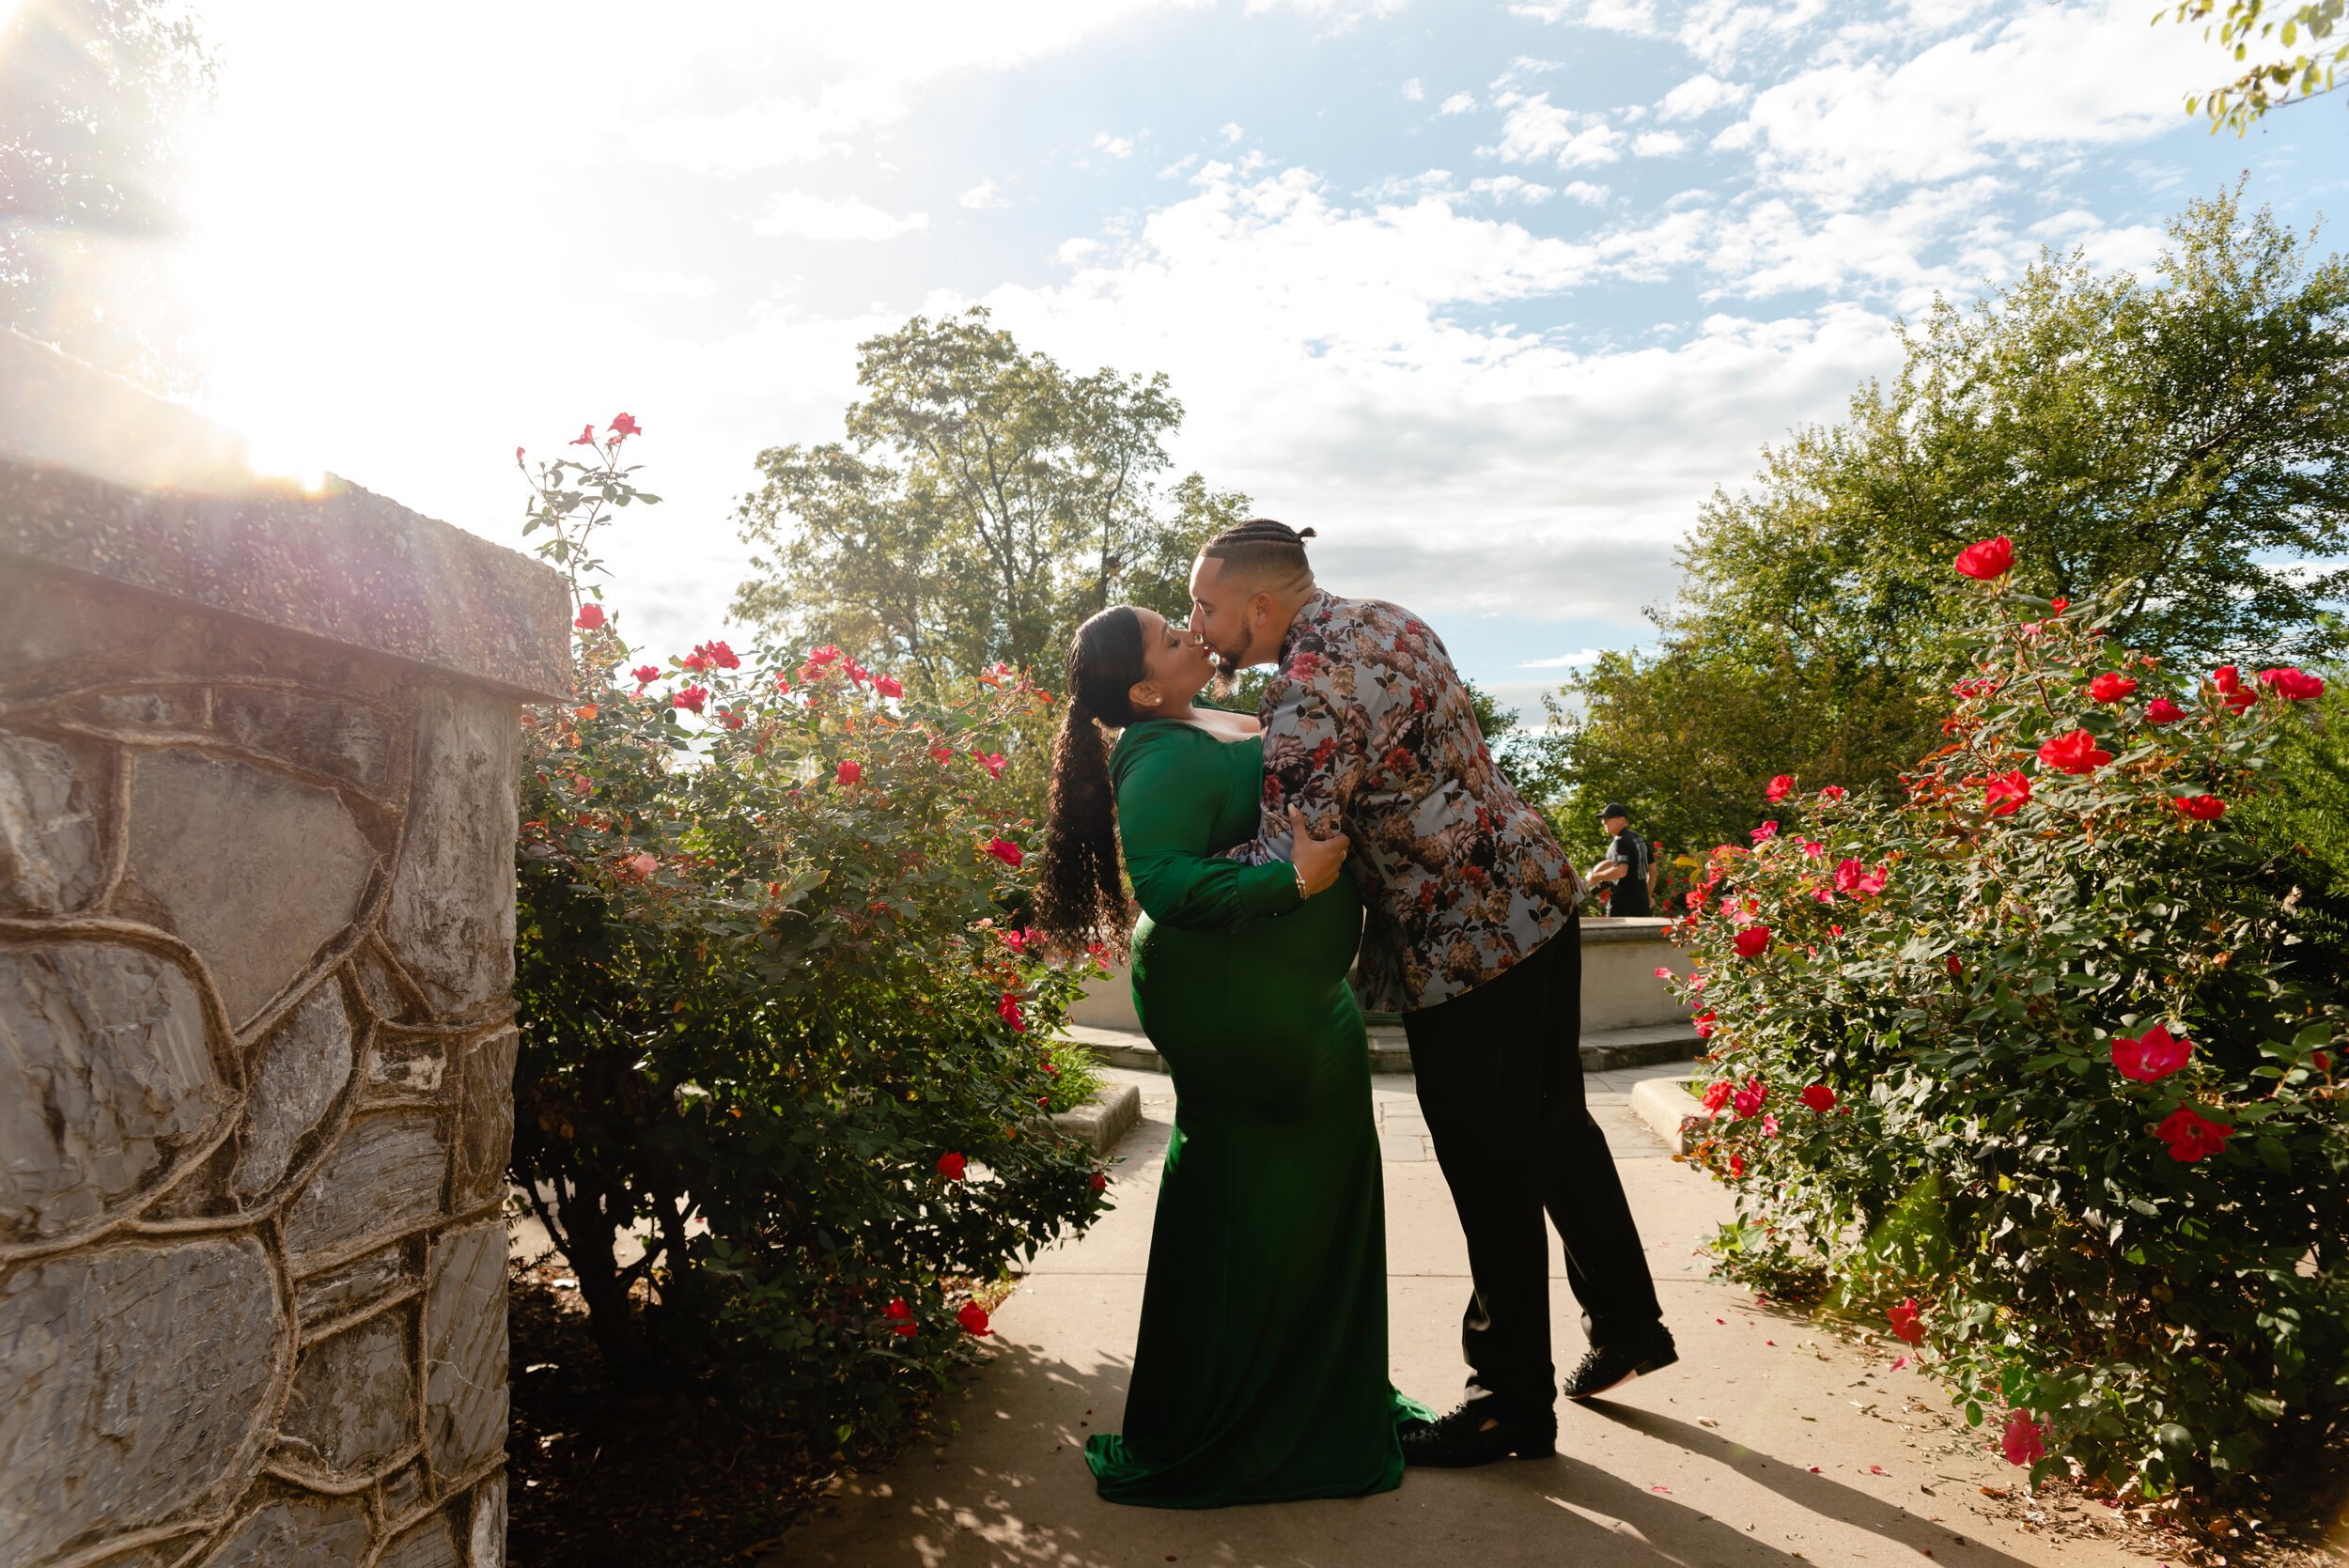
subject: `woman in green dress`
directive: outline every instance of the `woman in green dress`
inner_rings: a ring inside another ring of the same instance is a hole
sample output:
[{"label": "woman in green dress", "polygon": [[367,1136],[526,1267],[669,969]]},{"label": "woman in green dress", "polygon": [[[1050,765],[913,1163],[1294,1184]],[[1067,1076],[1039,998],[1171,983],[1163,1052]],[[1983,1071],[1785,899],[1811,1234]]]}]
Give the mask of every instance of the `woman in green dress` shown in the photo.
[{"label": "woman in green dress", "polygon": [[[1056,748],[1038,924],[1065,942],[1120,938],[1128,908],[1118,876],[1118,844],[1143,915],[1131,933],[1132,987],[1141,1023],[1172,1071],[1179,1104],[1164,1166],[1123,1434],[1092,1436],[1084,1451],[1102,1498],[1174,1509],[1361,1495],[1396,1487],[1404,1471],[1397,1427],[1430,1414],[1393,1391],[1388,1378],[1383,1194],[1362,1020],[1346,980],[1361,930],[1361,902],[1344,868],[1346,839],[1314,840],[1299,822],[1297,862],[1245,867],[1220,853],[1258,834],[1263,748],[1255,719],[1195,704],[1213,673],[1211,656],[1178,627],[1149,611],[1117,606],[1081,627],[1067,655],[1068,705]],[[1122,731],[1110,753],[1101,730]]]}]

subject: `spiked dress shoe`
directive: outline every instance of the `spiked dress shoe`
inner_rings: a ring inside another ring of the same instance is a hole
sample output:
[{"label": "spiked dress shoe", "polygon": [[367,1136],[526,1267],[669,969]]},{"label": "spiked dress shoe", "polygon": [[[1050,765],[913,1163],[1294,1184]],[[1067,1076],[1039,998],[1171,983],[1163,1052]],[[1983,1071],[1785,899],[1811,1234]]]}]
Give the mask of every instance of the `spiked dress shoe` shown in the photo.
[{"label": "spiked dress shoe", "polygon": [[1590,1400],[1637,1376],[1651,1374],[1677,1361],[1676,1347],[1670,1332],[1659,1325],[1650,1334],[1621,1344],[1592,1348],[1583,1357],[1563,1389],[1568,1398],[1579,1401]]},{"label": "spiked dress shoe", "polygon": [[1467,1467],[1484,1465],[1505,1457],[1540,1458],[1555,1452],[1556,1422],[1555,1412],[1544,1411],[1537,1418],[1501,1408],[1498,1400],[1487,1398],[1470,1401],[1433,1423],[1421,1423],[1406,1428],[1399,1436],[1407,1464],[1425,1467]]}]

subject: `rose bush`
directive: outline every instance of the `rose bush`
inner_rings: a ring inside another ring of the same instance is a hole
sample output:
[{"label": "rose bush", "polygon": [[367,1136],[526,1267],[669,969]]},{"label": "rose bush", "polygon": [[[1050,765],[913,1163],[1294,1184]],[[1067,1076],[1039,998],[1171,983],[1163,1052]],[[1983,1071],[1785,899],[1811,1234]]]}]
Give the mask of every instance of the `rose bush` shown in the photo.
[{"label": "rose bush", "polygon": [[2126,595],[2061,607],[2013,592],[2002,576],[2012,553],[1994,539],[1960,556],[1954,646],[1962,665],[1945,746],[1906,777],[1899,799],[1781,792],[1779,830],[1714,852],[1693,912],[1673,928],[1697,963],[1682,990],[1706,1021],[1712,1127],[1694,1157],[1736,1188],[1740,1216],[1715,1242],[1723,1270],[1773,1291],[1822,1290],[1826,1311],[1865,1314],[1924,1351],[1972,1422],[2004,1426],[2006,1452],[2040,1476],[2075,1462],[2092,1478],[2154,1492],[2225,1483],[2335,1440],[2349,1423],[2349,1135],[2343,1114],[2337,964],[2307,945],[2294,883],[2231,830],[2227,804],[2259,799],[2271,755],[2323,682],[2298,671],[2176,676],[2102,636]]},{"label": "rose bush", "polygon": [[[824,1447],[853,1453],[889,1443],[920,1390],[940,1386],[987,1327],[979,1293],[1018,1259],[1089,1222],[1103,1203],[1091,1147],[1059,1138],[1048,1118],[1062,1069],[1046,1042],[1094,963],[1044,954],[1015,919],[1027,893],[1015,852],[1033,829],[1011,814],[989,756],[1010,728],[1045,709],[1047,695],[997,674],[915,704],[831,648],[799,656],[710,641],[663,664],[637,664],[610,612],[577,621],[577,700],[525,718],[516,986],[521,1034],[514,1174],[575,1273],[610,1377],[635,1389],[690,1381],[712,1393],[792,1410]],[[587,463],[539,471],[534,516],[552,520],[563,565],[582,561],[601,502],[631,493],[616,452],[630,423]]]}]

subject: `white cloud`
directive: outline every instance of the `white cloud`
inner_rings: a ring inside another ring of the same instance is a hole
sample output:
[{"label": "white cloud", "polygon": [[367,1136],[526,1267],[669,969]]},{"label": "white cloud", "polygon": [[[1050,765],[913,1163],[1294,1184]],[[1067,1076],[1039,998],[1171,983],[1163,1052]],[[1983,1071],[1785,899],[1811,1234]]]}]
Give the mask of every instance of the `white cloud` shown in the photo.
[{"label": "white cloud", "polygon": [[1459,92],[1447,97],[1439,107],[1439,115],[1449,116],[1470,112],[1477,108],[1477,101],[1472,95],[1465,92]]},{"label": "white cloud", "polygon": [[1243,128],[1236,122],[1228,122],[1220,128],[1220,133],[1226,145],[1235,145],[1242,139],[1245,133]]},{"label": "white cloud", "polygon": [[1092,145],[1093,148],[1118,160],[1130,157],[1134,150],[1134,144],[1130,139],[1112,136],[1106,132],[1096,132]]},{"label": "white cloud", "polygon": [[1408,101],[1423,101],[1426,95],[1419,78],[1415,77],[1406,80],[1401,88],[1402,94]]},{"label": "white cloud", "polygon": [[1603,204],[1610,194],[1610,187],[1601,184],[1593,184],[1579,180],[1568,183],[1563,189],[1563,194],[1569,198],[1590,205]]},{"label": "white cloud", "polygon": [[1579,652],[1540,660],[1525,661],[1516,667],[1522,669],[1557,669],[1579,667],[1595,663],[1602,655],[1603,650],[1586,647]]},{"label": "white cloud", "polygon": [[1186,172],[1193,165],[1199,162],[1199,154],[1189,154],[1158,171],[1156,177],[1160,179],[1173,179]]},{"label": "white cloud", "polygon": [[1647,132],[1640,134],[1633,140],[1633,152],[1641,157],[1674,156],[1686,150],[1687,141],[1680,133],[1670,132]]},{"label": "white cloud", "polygon": [[1299,168],[1247,181],[1230,164],[1208,164],[1191,196],[1150,214],[1135,237],[1098,248],[1064,286],[1003,287],[984,296],[1006,327],[1067,362],[1146,365],[1167,370],[1178,387],[1213,386],[1213,399],[1192,397],[1179,458],[1249,491],[1269,514],[1319,527],[1324,575],[1440,609],[1486,608],[1550,619],[1583,613],[1622,621],[1626,608],[1672,592],[1668,548],[1715,483],[1750,471],[1755,448],[1802,420],[1833,416],[1855,380],[1890,364],[1886,316],[1843,304],[1776,319],[1714,316],[1667,346],[1582,353],[1517,327],[1462,324],[1607,278],[1632,276],[1702,252],[1702,214],[1573,243],[1456,210],[1448,192],[1365,210],[1342,206]]},{"label": "white cloud", "polygon": [[1845,201],[1883,186],[1953,179],[1994,169],[2010,174],[2036,169],[2089,147],[2139,140],[2176,123],[2179,84],[2200,82],[2208,68],[2189,29],[2146,27],[2129,0],[2097,0],[2090,6],[2030,8],[1932,45],[1906,59],[1821,57],[1815,65],[1757,94],[1739,138],[1717,137],[1716,149],[1754,146],[1758,170],[1777,184]]},{"label": "white cloud", "polygon": [[1669,120],[1696,118],[1718,110],[1741,104],[1751,95],[1750,86],[1726,83],[1708,73],[1700,73],[1678,85],[1666,94],[1657,106],[1659,117]]},{"label": "white cloud", "polygon": [[715,285],[709,277],[672,272],[619,271],[613,274],[614,285],[624,292],[658,297],[708,298],[715,292]]},{"label": "white cloud", "polygon": [[791,236],[824,241],[879,241],[927,227],[927,215],[918,212],[898,216],[852,197],[829,200],[800,192],[783,192],[771,196],[767,211],[751,225],[753,231],[764,235]]},{"label": "white cloud", "polygon": [[1490,195],[1501,202],[1515,201],[1527,204],[1539,204],[1557,193],[1553,188],[1527,181],[1516,176],[1501,176],[1491,178],[1482,178],[1472,180],[1469,188],[1471,193]]},{"label": "white cloud", "polygon": [[1508,162],[1533,162],[1553,159],[1560,168],[1611,163],[1622,156],[1615,148],[1625,138],[1601,118],[1551,105],[1547,93],[1529,98],[1506,93],[1496,103],[1506,110],[1501,141],[1496,148],[1478,150]]},{"label": "white cloud", "polygon": [[1014,204],[1002,195],[993,180],[988,179],[959,194],[957,199],[959,206],[971,209],[994,209],[1008,208]]}]

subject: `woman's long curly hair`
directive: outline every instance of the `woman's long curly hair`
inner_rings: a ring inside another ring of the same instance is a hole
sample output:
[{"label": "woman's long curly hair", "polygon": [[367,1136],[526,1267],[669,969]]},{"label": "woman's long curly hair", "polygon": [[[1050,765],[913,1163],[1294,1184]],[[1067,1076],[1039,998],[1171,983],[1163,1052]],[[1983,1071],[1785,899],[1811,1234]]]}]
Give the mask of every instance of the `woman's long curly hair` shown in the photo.
[{"label": "woman's long curly hair", "polygon": [[1122,954],[1129,933],[1128,906],[1121,879],[1113,792],[1108,769],[1109,730],[1121,730],[1136,720],[1128,696],[1132,686],[1147,677],[1143,627],[1133,608],[1119,605],[1098,612],[1079,628],[1066,653],[1065,671],[1067,700],[1054,747],[1050,781],[1044,859],[1032,919],[1054,942],[1072,949],[1097,940]]}]

